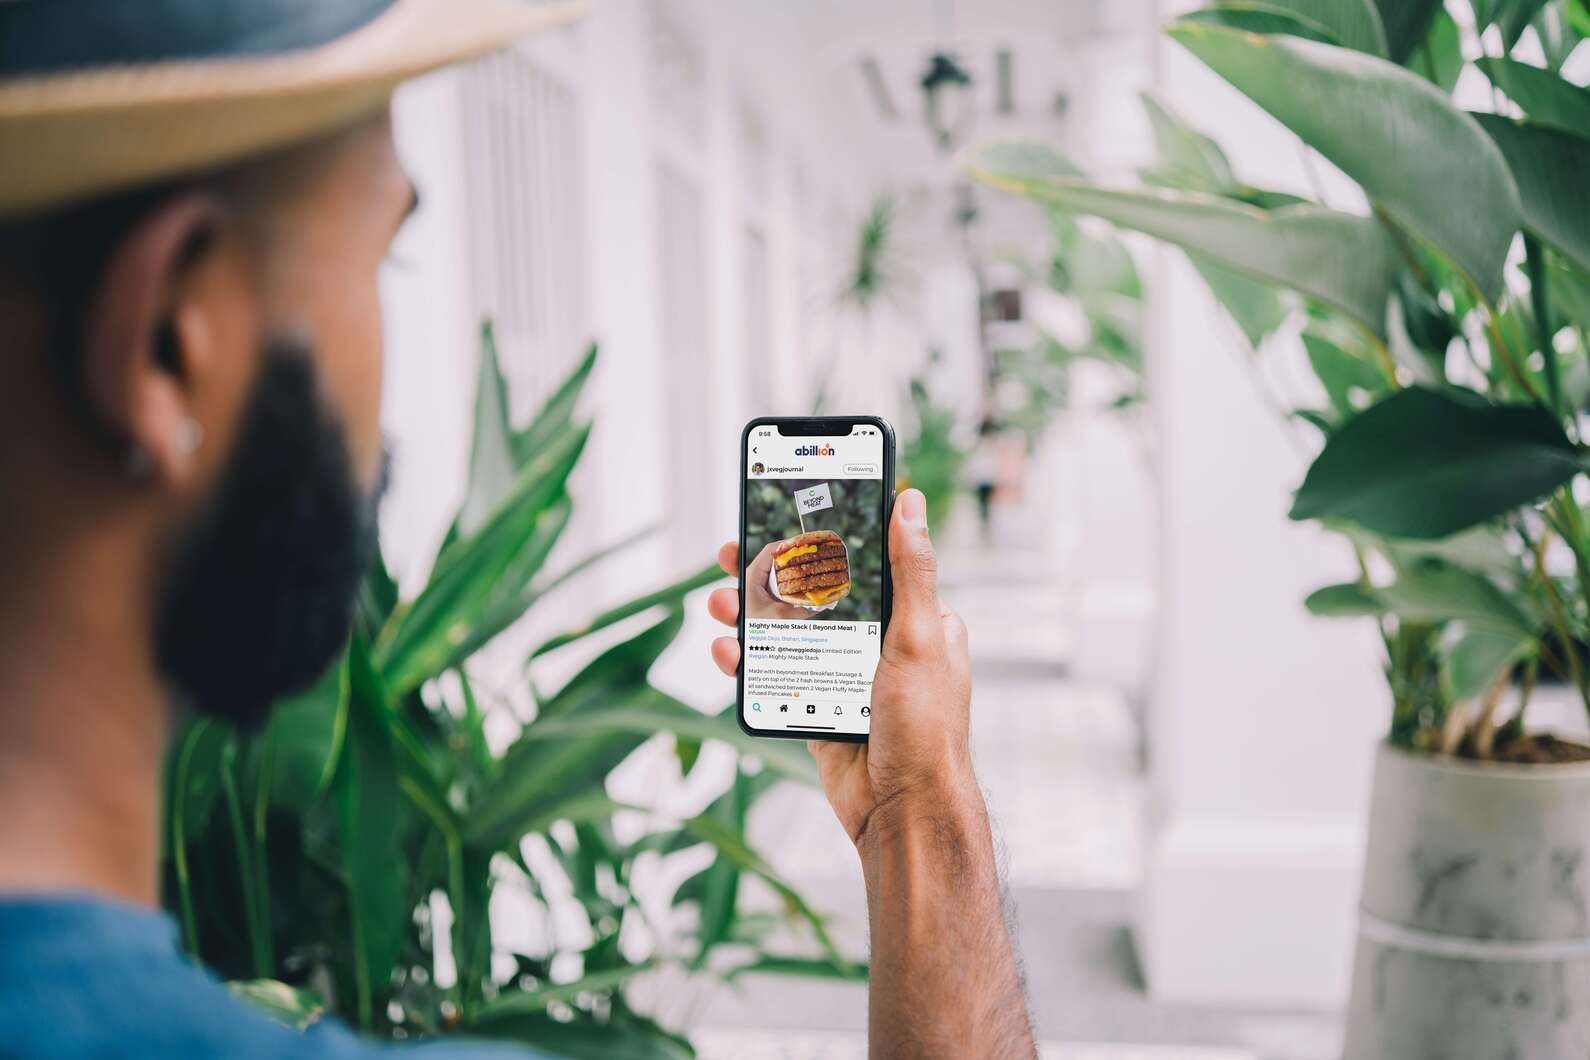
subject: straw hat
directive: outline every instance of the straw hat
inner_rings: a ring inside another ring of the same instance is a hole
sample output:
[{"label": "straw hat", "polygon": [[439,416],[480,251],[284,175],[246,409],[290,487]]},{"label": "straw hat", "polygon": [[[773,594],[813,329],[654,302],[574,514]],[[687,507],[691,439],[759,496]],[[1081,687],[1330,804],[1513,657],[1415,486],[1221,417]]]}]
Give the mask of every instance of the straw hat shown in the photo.
[{"label": "straw hat", "polygon": [[452,62],[491,51],[522,35],[567,23],[583,12],[583,0],[538,3],[519,0],[0,0],[0,216],[36,211],[257,154],[332,130],[381,105],[400,81]]}]

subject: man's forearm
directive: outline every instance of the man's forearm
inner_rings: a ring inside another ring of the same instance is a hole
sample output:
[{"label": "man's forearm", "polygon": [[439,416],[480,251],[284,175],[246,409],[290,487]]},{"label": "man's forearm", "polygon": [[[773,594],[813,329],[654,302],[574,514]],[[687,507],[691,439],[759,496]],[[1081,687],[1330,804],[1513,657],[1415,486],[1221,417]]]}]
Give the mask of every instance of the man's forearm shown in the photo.
[{"label": "man's forearm", "polygon": [[1036,1051],[1008,928],[988,820],[980,794],[969,784],[968,791],[910,803],[902,798],[879,808],[858,841],[867,887],[871,933],[870,1048],[871,1057],[1032,1057]]}]

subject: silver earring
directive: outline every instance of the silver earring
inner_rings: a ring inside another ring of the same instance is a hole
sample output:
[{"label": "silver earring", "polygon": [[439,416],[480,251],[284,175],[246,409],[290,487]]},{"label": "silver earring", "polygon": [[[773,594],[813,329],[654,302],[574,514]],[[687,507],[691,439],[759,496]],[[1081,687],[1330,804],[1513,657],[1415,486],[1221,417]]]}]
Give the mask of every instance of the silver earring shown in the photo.
[{"label": "silver earring", "polygon": [[175,441],[177,451],[184,456],[190,456],[198,450],[202,444],[204,433],[202,427],[195,418],[190,417],[185,419],[179,427]]}]

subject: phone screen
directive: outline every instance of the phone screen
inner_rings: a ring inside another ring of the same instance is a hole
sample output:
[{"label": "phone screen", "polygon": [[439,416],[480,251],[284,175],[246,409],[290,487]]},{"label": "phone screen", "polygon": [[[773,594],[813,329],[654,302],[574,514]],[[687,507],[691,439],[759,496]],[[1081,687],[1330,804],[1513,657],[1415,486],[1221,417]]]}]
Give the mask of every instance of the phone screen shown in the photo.
[{"label": "phone screen", "polygon": [[872,685],[890,607],[885,542],[892,469],[892,434],[883,420],[831,420],[755,421],[746,429],[742,515],[742,584],[740,716],[744,728],[757,734],[864,740],[870,726]]}]

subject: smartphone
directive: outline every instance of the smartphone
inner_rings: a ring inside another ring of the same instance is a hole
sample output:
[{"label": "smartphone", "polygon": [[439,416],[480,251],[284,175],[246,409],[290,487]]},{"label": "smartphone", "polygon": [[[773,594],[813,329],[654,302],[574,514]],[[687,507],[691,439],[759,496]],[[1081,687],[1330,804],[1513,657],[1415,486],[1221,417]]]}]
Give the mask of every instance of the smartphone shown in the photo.
[{"label": "smartphone", "polygon": [[743,428],[741,449],[739,670],[737,715],[743,731],[757,736],[866,742],[870,728],[872,684],[890,614],[892,592],[886,533],[893,499],[895,441],[891,425],[877,416],[754,418]]}]

